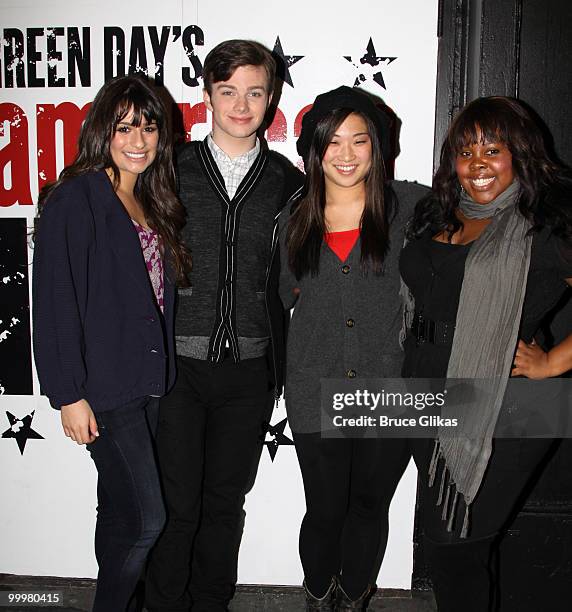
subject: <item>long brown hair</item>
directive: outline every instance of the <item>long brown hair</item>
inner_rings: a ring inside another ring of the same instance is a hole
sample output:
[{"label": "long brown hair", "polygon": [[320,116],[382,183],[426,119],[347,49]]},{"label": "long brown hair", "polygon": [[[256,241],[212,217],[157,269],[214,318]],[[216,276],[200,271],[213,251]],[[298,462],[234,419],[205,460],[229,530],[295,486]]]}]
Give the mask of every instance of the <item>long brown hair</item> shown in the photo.
[{"label": "long brown hair", "polygon": [[367,272],[370,268],[376,275],[382,273],[384,259],[389,249],[389,225],[394,206],[391,189],[386,185],[382,153],[378,135],[371,119],[365,114],[350,108],[342,108],[330,112],[317,124],[308,156],[306,181],[299,201],[290,218],[287,230],[288,263],[298,280],[306,274],[316,275],[319,271],[320,250],[326,229],[324,212],[325,206],[325,183],[322,165],[322,160],[335,132],[347,117],[353,113],[358,114],[365,121],[372,146],[372,157],[371,166],[365,181],[365,204],[360,223],[361,254],[360,259],[362,269]]},{"label": "long brown hair", "polygon": [[133,125],[140,126],[143,116],[148,123],[156,122],[159,135],[156,156],[152,164],[142,173],[138,175],[134,190],[135,195],[142,207],[149,226],[159,234],[164,253],[169,259],[175,274],[175,280],[180,287],[188,285],[187,275],[191,265],[190,254],[182,243],[180,234],[186,220],[185,210],[175,195],[175,177],[172,159],[171,133],[166,109],[158,95],[146,80],[139,76],[123,76],[109,81],[100,89],[91,106],[79,135],[77,156],[72,164],[64,168],[56,182],[45,187],[39,195],[37,220],[41,224],[41,213],[51,194],[65,181],[89,172],[112,168],[115,191],[119,187],[120,173],[111,156],[110,142],[118,125],[133,110]]}]

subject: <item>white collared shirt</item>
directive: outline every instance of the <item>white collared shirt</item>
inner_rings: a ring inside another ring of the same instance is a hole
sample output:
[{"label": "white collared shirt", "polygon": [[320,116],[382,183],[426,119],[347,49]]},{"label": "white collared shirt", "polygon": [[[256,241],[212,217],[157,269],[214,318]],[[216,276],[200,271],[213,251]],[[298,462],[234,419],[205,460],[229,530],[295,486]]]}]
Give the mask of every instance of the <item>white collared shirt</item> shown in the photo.
[{"label": "white collared shirt", "polygon": [[236,157],[232,158],[225,153],[214,141],[211,133],[207,137],[207,144],[217,164],[219,170],[224,180],[227,192],[230,199],[234,197],[239,185],[246,175],[252,164],[260,152],[260,143],[257,137],[255,146],[251,150]]}]

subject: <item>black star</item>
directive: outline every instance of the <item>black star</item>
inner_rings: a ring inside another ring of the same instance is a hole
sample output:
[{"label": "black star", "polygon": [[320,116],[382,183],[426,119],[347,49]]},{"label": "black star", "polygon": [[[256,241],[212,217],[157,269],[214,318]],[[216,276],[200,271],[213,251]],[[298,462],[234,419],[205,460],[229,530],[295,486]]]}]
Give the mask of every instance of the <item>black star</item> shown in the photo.
[{"label": "black star", "polygon": [[283,81],[293,87],[294,87],[291,77],[289,69],[292,66],[305,56],[289,55],[285,55],[281,43],[279,36],[278,36],[272,53],[277,63],[277,76]]},{"label": "black star", "polygon": [[6,410],[6,414],[11,427],[2,434],[2,438],[15,438],[21,453],[23,455],[27,440],[30,439],[45,439],[41,435],[31,428],[32,421],[35,411],[32,412],[21,419],[17,418]]},{"label": "black star", "polygon": [[367,45],[366,52],[359,60],[359,65],[355,62],[351,56],[344,56],[346,60],[353,64],[357,69],[361,71],[356,78],[353,86],[356,87],[370,78],[384,89],[386,88],[381,70],[376,68],[381,65],[388,65],[394,61],[397,57],[391,57],[377,56],[373,42],[371,36]]},{"label": "black star", "polygon": [[274,461],[279,445],[292,445],[295,443],[283,433],[287,423],[287,418],[286,418],[274,425],[266,424],[266,433],[274,438],[270,440],[264,440],[264,444],[268,449],[272,461]]}]

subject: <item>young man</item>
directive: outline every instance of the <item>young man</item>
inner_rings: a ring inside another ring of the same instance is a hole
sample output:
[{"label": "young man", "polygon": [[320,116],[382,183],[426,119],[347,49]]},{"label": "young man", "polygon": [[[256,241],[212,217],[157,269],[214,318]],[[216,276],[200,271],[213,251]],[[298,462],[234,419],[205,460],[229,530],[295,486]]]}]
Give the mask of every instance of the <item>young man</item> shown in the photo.
[{"label": "young man", "polygon": [[245,495],[253,484],[264,435],[264,423],[270,421],[275,385],[281,386],[281,342],[271,341],[265,302],[266,272],[269,260],[275,216],[301,184],[302,176],[286,159],[266,149],[257,136],[271,100],[275,76],[275,62],[267,48],[252,41],[232,40],[219,44],[206,57],[204,67],[204,100],[213,117],[213,131],[204,141],[185,144],[178,157],[179,195],[187,210],[188,220],[183,235],[193,254],[192,288],[180,291],[176,324],[178,378],[174,388],[161,404],[157,445],[168,518],[167,525],[150,559],[146,589],[146,605],[150,611],[226,611],[236,583],[238,550],[243,528]]}]

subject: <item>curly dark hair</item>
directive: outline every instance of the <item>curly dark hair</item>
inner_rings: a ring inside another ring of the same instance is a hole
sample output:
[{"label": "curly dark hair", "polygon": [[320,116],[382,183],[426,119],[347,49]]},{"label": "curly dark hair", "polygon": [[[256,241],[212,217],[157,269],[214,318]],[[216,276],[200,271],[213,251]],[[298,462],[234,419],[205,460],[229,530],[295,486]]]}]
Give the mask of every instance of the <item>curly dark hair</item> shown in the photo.
[{"label": "curly dark hair", "polygon": [[143,118],[149,123],[156,122],[159,135],[156,156],[153,162],[137,179],[134,192],[142,207],[149,226],[159,233],[164,253],[169,257],[175,276],[175,280],[180,287],[188,285],[187,274],[191,266],[191,258],[179,235],[187,219],[184,208],[175,195],[175,177],[172,159],[171,131],[165,106],[151,85],[142,76],[132,75],[111,79],[97,93],[81,129],[78,142],[78,152],[74,162],[62,171],[57,181],[43,188],[38,199],[38,211],[35,225],[41,224],[41,213],[51,194],[65,181],[89,172],[112,168],[115,190],[119,187],[120,173],[111,156],[110,143],[117,126],[133,110],[133,125],[140,126]]},{"label": "curly dark hair", "polygon": [[456,159],[463,147],[473,143],[501,142],[508,148],[512,156],[513,171],[520,183],[518,206],[520,213],[532,222],[534,232],[549,224],[555,233],[563,237],[572,236],[572,214],[571,207],[562,206],[562,198],[545,200],[545,195],[552,190],[570,190],[570,172],[549,154],[542,129],[531,111],[523,102],[509,97],[491,96],[476,99],[465,106],[451,124],[441,150],[439,167],[434,177],[432,192],[418,203],[408,230],[408,238],[415,239],[428,229],[434,234],[446,232],[449,238],[463,226],[456,213],[461,189],[455,169]]}]

